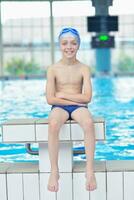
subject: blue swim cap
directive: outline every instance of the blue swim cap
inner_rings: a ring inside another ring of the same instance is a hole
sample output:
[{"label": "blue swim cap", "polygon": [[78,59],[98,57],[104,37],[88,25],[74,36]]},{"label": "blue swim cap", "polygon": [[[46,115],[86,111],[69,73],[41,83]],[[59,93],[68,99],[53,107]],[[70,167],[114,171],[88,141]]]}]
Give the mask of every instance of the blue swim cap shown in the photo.
[{"label": "blue swim cap", "polygon": [[59,37],[59,42],[60,40],[61,37],[64,37],[65,34],[69,34],[76,38],[76,39],[78,43],[79,46],[80,44],[80,38],[79,33],[76,29],[69,27],[67,28],[63,28],[60,33],[58,39]]}]

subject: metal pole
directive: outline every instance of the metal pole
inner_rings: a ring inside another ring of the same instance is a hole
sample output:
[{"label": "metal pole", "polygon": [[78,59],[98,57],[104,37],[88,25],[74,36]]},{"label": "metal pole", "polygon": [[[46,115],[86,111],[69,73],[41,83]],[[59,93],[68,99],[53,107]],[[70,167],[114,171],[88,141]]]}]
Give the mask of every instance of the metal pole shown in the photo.
[{"label": "metal pole", "polygon": [[50,0],[50,34],[51,48],[51,63],[53,64],[55,61],[55,56],[54,52],[55,48],[54,41],[54,27],[53,16],[53,12],[52,8],[53,10],[52,5],[53,0]]},{"label": "metal pole", "polygon": [[[102,49],[97,49],[95,50],[96,62],[96,66],[97,72],[106,73],[110,73],[111,69],[111,49],[109,48],[100,48]],[[107,16],[109,13],[109,6],[111,6],[113,2],[113,0],[92,0],[92,4],[95,8],[95,15],[101,16],[103,15]],[[103,19],[101,22],[101,27],[103,31],[102,30],[103,35],[105,33],[107,33],[107,31],[103,22]]]},{"label": "metal pole", "polygon": [[26,143],[25,146],[27,153],[31,154],[32,155],[39,155],[39,151],[37,150],[33,150],[31,146],[31,143]]},{"label": "metal pole", "polygon": [[[27,153],[31,154],[32,155],[39,155],[39,151],[37,150],[33,150],[32,148],[32,144],[30,143],[26,143],[25,146]],[[79,155],[77,154],[81,155],[79,154],[85,154],[85,150],[83,149],[77,149],[73,148],[73,154],[75,155]]]},{"label": "metal pole", "polygon": [[1,1],[0,3],[0,77],[3,77],[4,76],[3,65],[3,47],[2,34],[2,27],[1,14]]}]

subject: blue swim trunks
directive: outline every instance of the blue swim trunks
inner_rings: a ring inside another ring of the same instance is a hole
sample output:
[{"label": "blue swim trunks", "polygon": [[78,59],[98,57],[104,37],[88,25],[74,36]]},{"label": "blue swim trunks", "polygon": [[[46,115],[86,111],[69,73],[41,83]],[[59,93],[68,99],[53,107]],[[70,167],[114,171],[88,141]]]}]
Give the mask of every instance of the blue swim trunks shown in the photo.
[{"label": "blue swim trunks", "polygon": [[52,105],[52,106],[51,110],[56,107],[62,108],[64,110],[68,112],[69,116],[68,120],[69,120],[73,119],[71,117],[72,112],[77,109],[81,107],[83,107],[87,108],[87,106],[73,105]]}]

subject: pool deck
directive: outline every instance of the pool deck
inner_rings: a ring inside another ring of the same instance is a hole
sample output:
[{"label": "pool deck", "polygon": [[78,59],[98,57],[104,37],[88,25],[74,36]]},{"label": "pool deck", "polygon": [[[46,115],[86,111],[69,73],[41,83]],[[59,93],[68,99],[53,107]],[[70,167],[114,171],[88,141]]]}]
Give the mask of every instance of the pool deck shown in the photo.
[{"label": "pool deck", "polygon": [[[130,171],[134,172],[134,160],[114,160],[102,161],[96,160],[94,163],[94,169],[96,173],[99,172],[121,172]],[[38,162],[31,162],[7,163],[6,162],[4,163],[1,162],[0,165],[0,173],[34,173],[41,173],[43,172],[39,172],[39,166]],[[74,161],[73,173],[84,173],[85,169],[85,161]]]},{"label": "pool deck", "polygon": [[74,162],[73,169],[72,173],[68,173],[62,172],[60,174],[60,178],[59,182],[60,188],[58,192],[56,193],[49,192],[47,189],[47,184],[49,173],[39,172],[39,167],[38,163],[0,163],[0,196],[2,200],[64,200],[82,200],[80,199],[89,200],[100,200],[100,196],[102,200],[133,200],[134,194],[133,186],[134,184],[134,161],[124,161],[95,161],[95,171],[97,182],[97,190],[93,191],[94,192],[89,192],[85,190],[85,161]]}]

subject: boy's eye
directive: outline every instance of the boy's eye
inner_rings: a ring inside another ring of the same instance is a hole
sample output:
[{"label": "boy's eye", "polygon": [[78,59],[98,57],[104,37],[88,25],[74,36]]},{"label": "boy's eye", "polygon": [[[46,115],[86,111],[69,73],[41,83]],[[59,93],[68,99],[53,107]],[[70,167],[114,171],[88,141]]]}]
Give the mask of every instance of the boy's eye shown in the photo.
[{"label": "boy's eye", "polygon": [[[75,42],[70,43],[73,45],[77,45],[77,43]],[[62,45],[67,45],[67,42],[63,42]]]},{"label": "boy's eye", "polygon": [[75,42],[71,43],[74,45],[77,45],[77,43]]},{"label": "boy's eye", "polygon": [[64,42],[63,41],[62,45],[66,45],[68,43]]}]

